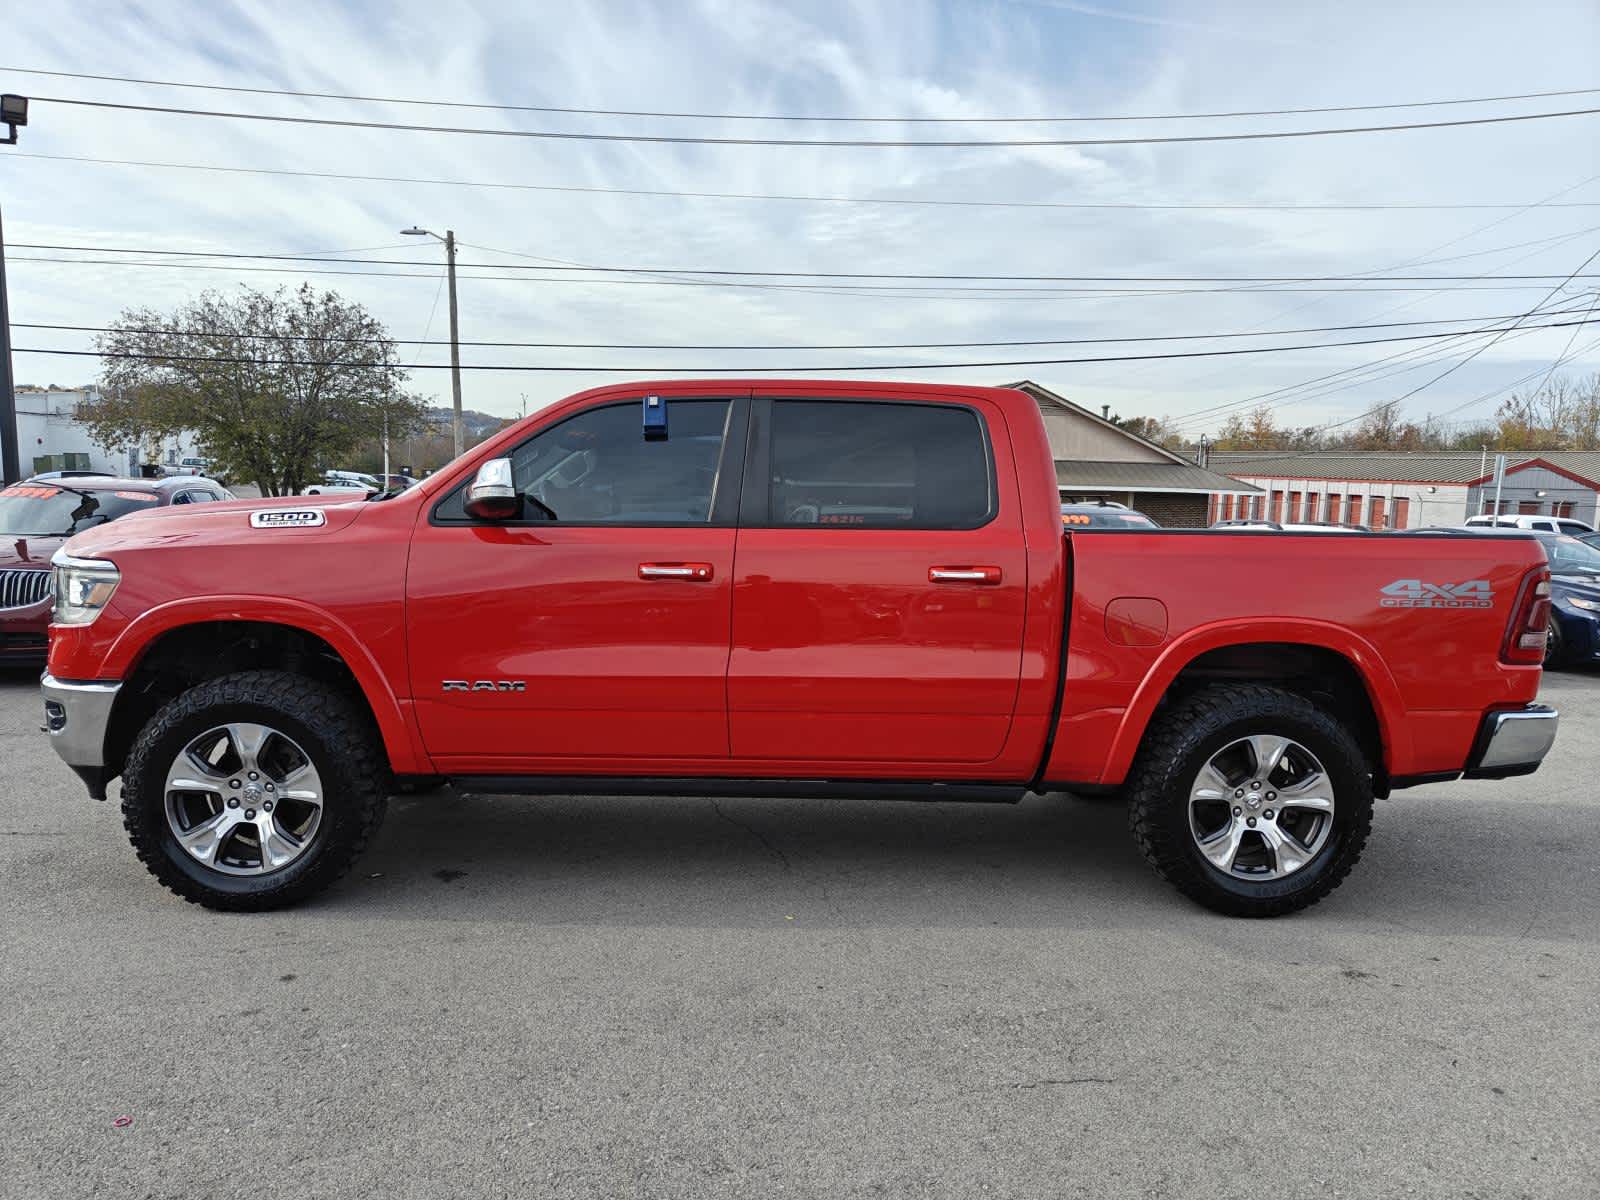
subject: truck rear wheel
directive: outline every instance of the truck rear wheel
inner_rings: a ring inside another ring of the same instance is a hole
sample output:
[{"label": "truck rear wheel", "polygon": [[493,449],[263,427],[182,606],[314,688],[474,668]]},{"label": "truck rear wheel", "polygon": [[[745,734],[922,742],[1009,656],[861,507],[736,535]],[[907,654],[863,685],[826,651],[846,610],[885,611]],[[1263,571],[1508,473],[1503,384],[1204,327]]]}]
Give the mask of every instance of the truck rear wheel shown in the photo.
[{"label": "truck rear wheel", "polygon": [[1370,764],[1345,725],[1296,693],[1264,685],[1212,685],[1192,695],[1154,721],[1129,778],[1131,830],[1145,856],[1157,873],[1199,904],[1228,915],[1258,917],[1280,916],[1314,904],[1338,885],[1357,862],[1370,832],[1373,804]]},{"label": "truck rear wheel", "polygon": [[386,808],[387,770],[372,723],[334,687],[288,672],[260,670],[226,676],[197,685],[157,711],[139,733],[126,762],[121,804],[125,827],[141,860],[164,885],[187,900],[217,909],[258,912],[295,903],[327,887],[348,869],[377,829]]}]

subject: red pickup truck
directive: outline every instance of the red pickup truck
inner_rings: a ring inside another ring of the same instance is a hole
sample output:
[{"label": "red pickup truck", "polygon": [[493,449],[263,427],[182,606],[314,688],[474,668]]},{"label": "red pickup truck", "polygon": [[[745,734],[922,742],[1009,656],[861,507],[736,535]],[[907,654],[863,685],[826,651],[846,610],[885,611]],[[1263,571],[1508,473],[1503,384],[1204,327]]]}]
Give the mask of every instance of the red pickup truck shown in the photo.
[{"label": "red pickup truck", "polygon": [[1533,538],[1063,528],[1051,454],[1036,404],[1017,390],[862,382],[678,381],[589,390],[527,418],[401,494],[235,502],[139,514],[77,536],[59,552],[44,699],[49,737],[96,797],[120,774],[123,819],[139,858],[178,895],[220,909],[263,909],[305,898],[344,873],[375,831],[391,790],[445,781],[481,792],[1017,799],[1032,791],[1123,794],[1136,840],[1157,871],[1197,902],[1231,915],[1270,916],[1305,907],[1338,885],[1362,853],[1377,796],[1424,781],[1530,773],[1552,745],[1558,716],[1536,703],[1549,609],[1546,558]]}]

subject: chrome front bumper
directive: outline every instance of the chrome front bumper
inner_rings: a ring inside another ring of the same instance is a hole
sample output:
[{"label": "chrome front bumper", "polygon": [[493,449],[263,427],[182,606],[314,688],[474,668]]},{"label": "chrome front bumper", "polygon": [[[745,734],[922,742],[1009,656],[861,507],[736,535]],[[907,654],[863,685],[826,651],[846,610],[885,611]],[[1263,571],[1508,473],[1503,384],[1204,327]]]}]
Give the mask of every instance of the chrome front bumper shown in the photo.
[{"label": "chrome front bumper", "polygon": [[1559,718],[1557,711],[1544,705],[1529,705],[1522,709],[1494,711],[1485,716],[1465,773],[1468,778],[1502,778],[1533,773],[1554,744]]},{"label": "chrome front bumper", "polygon": [[40,680],[46,718],[44,727],[58,756],[83,778],[94,798],[104,799],[106,734],[114,704],[121,686],[120,681],[60,681],[46,673]]}]

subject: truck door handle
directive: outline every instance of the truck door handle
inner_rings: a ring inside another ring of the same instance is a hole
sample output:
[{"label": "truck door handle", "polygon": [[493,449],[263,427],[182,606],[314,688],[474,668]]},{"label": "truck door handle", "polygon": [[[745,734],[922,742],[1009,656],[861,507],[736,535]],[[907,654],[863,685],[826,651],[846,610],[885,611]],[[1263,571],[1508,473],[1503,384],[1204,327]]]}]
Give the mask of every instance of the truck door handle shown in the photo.
[{"label": "truck door handle", "polygon": [[697,562],[675,563],[641,563],[638,568],[639,578],[648,580],[659,579],[676,579],[694,582],[711,581],[714,573],[712,563]]},{"label": "truck door handle", "polygon": [[935,566],[929,568],[929,581],[933,583],[969,583],[983,585],[996,585],[1002,581],[1002,569],[996,566]]}]

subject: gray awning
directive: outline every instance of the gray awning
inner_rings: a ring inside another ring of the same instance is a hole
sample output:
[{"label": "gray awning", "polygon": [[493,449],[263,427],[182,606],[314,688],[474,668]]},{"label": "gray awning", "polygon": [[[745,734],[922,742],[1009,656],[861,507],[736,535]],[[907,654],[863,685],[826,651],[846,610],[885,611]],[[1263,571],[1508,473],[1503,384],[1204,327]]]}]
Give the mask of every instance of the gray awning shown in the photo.
[{"label": "gray awning", "polygon": [[1261,489],[1192,464],[1148,462],[1105,462],[1058,459],[1055,464],[1058,487],[1073,490],[1102,490],[1138,493],[1259,493]]}]

